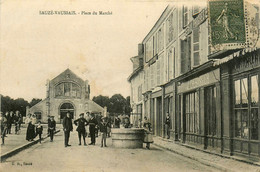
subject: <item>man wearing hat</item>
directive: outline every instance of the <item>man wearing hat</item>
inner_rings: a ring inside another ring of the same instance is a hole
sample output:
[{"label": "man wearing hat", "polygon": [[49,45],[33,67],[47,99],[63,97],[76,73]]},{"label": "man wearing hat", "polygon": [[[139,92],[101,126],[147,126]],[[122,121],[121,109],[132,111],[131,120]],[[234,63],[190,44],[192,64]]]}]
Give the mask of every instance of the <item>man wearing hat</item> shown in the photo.
[{"label": "man wearing hat", "polygon": [[63,127],[65,139],[65,147],[70,146],[72,146],[68,144],[70,135],[70,132],[74,130],[73,129],[72,120],[69,112],[68,111],[66,115],[63,119]]},{"label": "man wearing hat", "polygon": [[0,115],[1,127],[1,131],[2,145],[4,144],[4,140],[7,128],[7,119],[3,113],[1,112],[0,111],[1,117]]},{"label": "man wearing hat", "polygon": [[107,147],[106,143],[106,139],[108,130],[107,131],[108,125],[107,118],[106,117],[102,117],[102,122],[100,124],[101,140],[101,147],[103,147],[103,143],[105,147]]},{"label": "man wearing hat", "polygon": [[96,140],[95,135],[96,126],[98,123],[95,117],[95,114],[93,113],[91,113],[91,116],[89,122],[89,130],[91,138],[91,142],[90,145],[95,145]]},{"label": "man wearing hat", "polygon": [[85,126],[89,124],[88,123],[86,119],[84,117],[84,113],[81,113],[80,115],[80,119],[79,117],[78,119],[74,121],[74,124],[78,126],[77,127],[76,131],[78,132],[79,144],[80,146],[81,144],[81,136],[83,137],[84,145],[85,146],[87,146],[85,139],[86,135],[86,131]]},{"label": "man wearing hat", "polygon": [[54,133],[56,129],[56,121],[54,120],[54,116],[50,116],[50,120],[48,122],[48,130],[50,137],[50,142],[53,142],[53,139]]}]

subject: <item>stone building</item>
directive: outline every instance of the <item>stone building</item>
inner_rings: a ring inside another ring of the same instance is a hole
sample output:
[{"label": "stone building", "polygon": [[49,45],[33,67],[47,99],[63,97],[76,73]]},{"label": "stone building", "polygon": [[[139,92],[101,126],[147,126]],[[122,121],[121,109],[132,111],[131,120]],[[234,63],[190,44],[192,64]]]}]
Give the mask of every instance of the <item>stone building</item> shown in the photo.
[{"label": "stone building", "polygon": [[102,114],[104,113],[104,109],[100,106],[91,100],[90,99],[90,86],[87,79],[84,81],[75,74],[69,69],[66,70],[53,79],[51,80],[47,80],[46,87],[46,98],[32,107],[27,109],[27,114],[36,114],[37,119],[47,123],[48,116],[54,116],[57,122],[61,122],[63,118],[69,111],[73,119],[78,118],[80,113],[89,112],[101,113]]},{"label": "stone building", "polygon": [[[147,116],[151,122],[154,135],[162,137],[166,135],[164,124],[165,123],[166,113],[170,113],[171,124],[170,135],[170,139],[181,143],[190,144],[202,149],[214,150],[220,153],[226,153],[232,155],[241,155],[253,159],[259,159],[260,155],[260,131],[259,94],[260,83],[259,79],[260,73],[260,55],[259,44],[253,47],[237,48],[215,52],[211,51],[210,46],[211,46],[207,5],[203,6],[181,6],[170,3],[150,31],[138,46],[139,48],[138,56],[130,58],[134,66],[132,74],[127,78],[131,85],[131,103],[133,110],[133,114],[137,114],[142,113],[142,117]],[[253,19],[259,24],[259,15],[258,11]],[[259,26],[258,24],[255,36],[259,35]],[[136,123],[136,118],[132,118],[132,123]],[[257,6],[251,6],[256,10],[260,8]],[[139,107],[143,108],[138,111]]]}]

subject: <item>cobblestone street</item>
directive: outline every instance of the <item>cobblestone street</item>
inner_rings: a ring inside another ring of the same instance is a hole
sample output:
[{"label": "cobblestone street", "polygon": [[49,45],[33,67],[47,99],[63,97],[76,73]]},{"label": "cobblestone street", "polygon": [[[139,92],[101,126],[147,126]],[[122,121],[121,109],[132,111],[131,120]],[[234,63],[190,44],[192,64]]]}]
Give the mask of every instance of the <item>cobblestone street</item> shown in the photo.
[{"label": "cobblestone street", "polygon": [[[173,153],[161,149],[153,145],[151,146],[151,150],[141,149],[116,149],[111,147],[112,142],[110,137],[108,140],[108,148],[100,148],[100,137],[98,138],[95,146],[87,145],[89,146],[78,146],[77,132],[71,132],[71,137],[70,144],[73,146],[65,148],[64,143],[63,133],[61,132],[54,137],[54,142],[49,142],[48,138],[41,144],[37,144],[27,149],[12,157],[8,158],[5,162],[1,164],[1,171],[8,169],[8,171],[218,171],[211,167],[203,165],[197,162]],[[89,144],[89,137],[88,142]]]}]

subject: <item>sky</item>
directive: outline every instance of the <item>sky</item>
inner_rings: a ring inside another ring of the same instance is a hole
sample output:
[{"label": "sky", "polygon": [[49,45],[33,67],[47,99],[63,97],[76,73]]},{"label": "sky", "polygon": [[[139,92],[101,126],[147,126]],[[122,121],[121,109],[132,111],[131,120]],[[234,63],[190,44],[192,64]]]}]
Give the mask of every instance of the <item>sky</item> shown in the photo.
[{"label": "sky", "polygon": [[[127,80],[132,71],[132,65],[130,58],[137,55],[138,43],[141,43],[144,38],[148,33],[158,19],[168,3],[164,1],[155,2],[147,1],[96,1],[62,0],[57,1],[49,0],[25,1],[15,0],[2,0],[0,11],[0,36],[1,41],[0,58],[0,93],[5,96],[9,96],[12,98],[23,98],[29,101],[33,98],[39,98],[44,99],[46,95],[46,89],[45,85],[47,79],[52,79],[68,68],[84,80],[88,79],[91,86],[91,97],[99,95],[111,96],[119,93],[126,97],[130,95],[130,85]],[[77,15],[40,15],[38,11],[76,11]],[[113,15],[80,15],[81,11],[91,12],[96,11],[110,11]]]}]

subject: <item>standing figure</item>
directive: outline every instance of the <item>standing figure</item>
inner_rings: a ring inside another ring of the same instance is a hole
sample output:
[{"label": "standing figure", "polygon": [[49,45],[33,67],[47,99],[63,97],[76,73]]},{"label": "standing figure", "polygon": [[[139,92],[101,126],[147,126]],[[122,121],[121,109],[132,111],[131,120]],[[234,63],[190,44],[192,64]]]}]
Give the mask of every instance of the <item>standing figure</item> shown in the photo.
[{"label": "standing figure", "polygon": [[18,111],[19,112],[18,115],[18,130],[21,130],[21,126],[23,119],[22,121],[22,116],[20,112]]},{"label": "standing figure", "polygon": [[107,125],[108,123],[107,130],[107,137],[110,137],[111,135],[111,117],[108,117],[107,120]]},{"label": "standing figure", "polygon": [[70,132],[73,131],[72,118],[71,120],[70,114],[68,111],[66,115],[63,119],[63,127],[65,139],[65,147],[70,146],[72,146],[68,144],[69,142]]},{"label": "standing figure", "polygon": [[11,131],[13,119],[13,114],[12,110],[9,114],[9,112],[6,112],[7,122],[7,134],[11,134]]},{"label": "standing figure", "polygon": [[123,121],[125,122],[123,124],[124,128],[131,128],[130,120],[128,116],[126,116]]},{"label": "standing figure", "polygon": [[91,138],[91,142],[90,145],[95,145],[96,140],[95,136],[96,126],[98,122],[97,121],[95,117],[94,113],[91,113],[91,116],[89,122],[89,130]]},{"label": "standing figure", "polygon": [[3,113],[1,112],[0,111],[1,115],[1,118],[0,116],[1,120],[0,118],[1,124],[1,131],[2,145],[4,145],[4,140],[7,129],[7,119]]},{"label": "standing figure", "polygon": [[35,136],[36,138],[38,134],[39,136],[40,144],[42,139],[41,135],[42,137],[43,126],[41,125],[41,121],[38,121],[38,123],[36,127],[36,136]]},{"label": "standing figure", "polygon": [[51,121],[50,117],[51,118],[48,114],[48,127],[47,132],[49,136],[50,134],[50,130],[49,126]]},{"label": "standing figure", "polygon": [[56,121],[54,120],[54,116],[51,116],[50,119],[50,121],[48,121],[48,130],[50,137],[50,142],[53,142],[53,139],[54,133],[56,129]]},{"label": "standing figure", "polygon": [[28,124],[26,135],[26,140],[30,141],[34,141],[33,140],[35,137],[35,125],[33,125],[31,119]]},{"label": "standing figure", "polygon": [[153,143],[153,141],[151,129],[151,124],[145,115],[144,120],[143,126],[144,128],[144,143],[146,143],[146,148],[149,149],[150,149],[150,143]]},{"label": "standing figure", "polygon": [[118,116],[116,116],[115,121],[114,128],[120,128],[120,123],[121,121]]},{"label": "standing figure", "polygon": [[170,137],[170,117],[168,111],[167,113],[165,123],[165,127],[167,138],[168,140]]},{"label": "standing figure", "polygon": [[37,122],[36,115],[34,113],[31,117],[31,121],[34,126]]},{"label": "standing figure", "polygon": [[109,126],[107,125],[109,125],[107,121],[107,118],[106,117],[102,117],[102,122],[100,124],[101,140],[101,147],[103,147],[103,142],[104,144],[104,146],[107,147],[106,142],[107,133],[108,129]]},{"label": "standing figure", "polygon": [[88,123],[86,119],[84,117],[84,113],[81,113],[80,116],[80,118],[74,121],[74,124],[78,126],[77,127],[76,131],[78,132],[79,144],[80,146],[81,144],[81,136],[83,137],[84,145],[85,146],[87,146],[85,139],[86,135],[86,131],[85,127]]},{"label": "standing figure", "polygon": [[19,124],[18,125],[19,121],[19,111],[15,111],[17,112],[15,113],[13,118],[13,122],[15,126],[15,134],[18,134],[18,130]]}]

